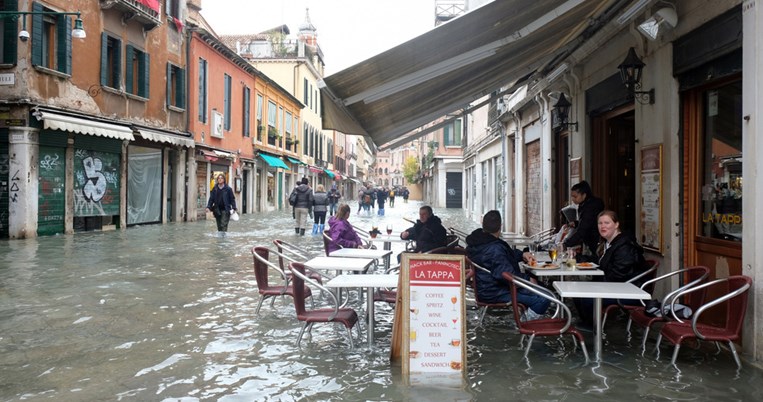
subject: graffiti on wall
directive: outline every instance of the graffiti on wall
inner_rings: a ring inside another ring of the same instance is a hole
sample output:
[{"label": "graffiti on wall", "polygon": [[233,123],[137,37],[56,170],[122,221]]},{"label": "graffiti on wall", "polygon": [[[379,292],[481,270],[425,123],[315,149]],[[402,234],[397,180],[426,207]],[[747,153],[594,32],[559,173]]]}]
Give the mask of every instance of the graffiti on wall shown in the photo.
[{"label": "graffiti on wall", "polygon": [[74,212],[75,216],[102,216],[119,215],[119,193],[120,189],[119,176],[120,154],[76,149],[74,157]]}]

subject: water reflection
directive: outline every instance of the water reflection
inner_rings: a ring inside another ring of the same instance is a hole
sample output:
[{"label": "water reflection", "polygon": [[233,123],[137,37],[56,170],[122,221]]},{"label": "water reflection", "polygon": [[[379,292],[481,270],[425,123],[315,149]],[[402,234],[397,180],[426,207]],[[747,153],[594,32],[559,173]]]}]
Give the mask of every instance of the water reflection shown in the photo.
[{"label": "water reflection", "polygon": [[[250,250],[253,245],[271,245],[275,237],[298,243],[317,255],[323,252],[320,236],[295,237],[289,211],[243,216],[240,222],[232,222],[227,237],[218,237],[213,221],[136,227],[123,231],[0,242],[0,399],[5,400],[333,400],[418,400],[428,401],[518,399],[532,400],[629,399],[727,399],[750,400],[763,390],[760,372],[748,365],[739,372],[727,351],[716,356],[706,350],[682,349],[677,369],[669,365],[667,348],[660,361],[649,351],[641,358],[639,342],[630,343],[623,334],[624,322],[611,322],[604,347],[605,356],[618,366],[584,366],[581,352],[554,339],[536,339],[527,360],[507,314],[499,312],[487,315],[483,327],[468,327],[468,377],[465,391],[402,386],[397,368],[390,368],[389,359],[392,308],[377,303],[376,347],[348,350],[342,329],[329,325],[315,326],[311,340],[296,348],[296,337],[300,329],[290,299],[276,300],[273,308],[265,302],[259,315],[253,314],[258,300]],[[391,223],[396,233],[410,226],[402,217],[416,218],[419,204],[413,202],[386,209],[386,217],[352,214],[351,222],[366,229]],[[459,210],[436,210],[447,224],[467,229],[477,227]],[[469,311],[471,323],[477,323],[476,311]]]}]

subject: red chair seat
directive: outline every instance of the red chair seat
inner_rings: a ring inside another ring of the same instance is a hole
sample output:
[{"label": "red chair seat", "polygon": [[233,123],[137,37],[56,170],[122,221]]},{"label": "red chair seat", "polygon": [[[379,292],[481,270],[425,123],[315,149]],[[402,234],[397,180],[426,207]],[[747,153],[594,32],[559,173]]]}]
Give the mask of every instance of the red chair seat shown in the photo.
[{"label": "red chair seat", "polygon": [[342,323],[346,328],[351,328],[358,322],[358,315],[354,310],[347,308],[343,308],[339,309],[337,315],[331,320],[328,319],[336,312],[333,308],[325,308],[323,309],[319,309],[307,311],[304,313],[297,315],[298,320],[310,323],[315,322],[337,322]]},{"label": "red chair seat", "polygon": [[385,290],[381,289],[374,292],[374,301],[379,301],[388,303],[393,304],[397,302],[397,292],[393,290]]},{"label": "red chair seat", "polygon": [[[561,331],[567,322],[567,319],[559,319],[550,318],[546,319],[541,319],[523,322],[519,330],[520,334],[527,335],[546,336],[563,335]],[[566,332],[572,334],[581,341],[583,340],[582,334],[575,327],[569,327]]]},{"label": "red chair seat", "polygon": [[[294,297],[294,292],[293,285],[289,285],[284,291],[284,286],[268,286],[258,289],[260,295],[265,296],[275,296],[286,295]],[[305,287],[304,294],[304,298],[306,299],[312,296],[312,292],[309,287]]]},{"label": "red chair seat", "polygon": [[[685,339],[696,338],[690,322],[678,323],[680,322],[667,322],[661,332],[663,338],[667,339],[673,344],[679,344]],[[697,324],[697,329],[704,336],[706,341],[739,341],[739,335],[725,328],[716,327],[702,324]]]}]

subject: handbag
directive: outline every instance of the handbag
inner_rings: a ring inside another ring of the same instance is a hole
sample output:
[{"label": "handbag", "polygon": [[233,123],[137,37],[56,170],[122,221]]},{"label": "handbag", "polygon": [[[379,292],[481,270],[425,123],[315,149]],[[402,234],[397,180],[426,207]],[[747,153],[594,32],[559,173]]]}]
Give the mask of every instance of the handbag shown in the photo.
[{"label": "handbag", "polygon": [[239,221],[240,217],[236,210],[232,210],[230,214],[230,216],[231,220],[235,221]]}]

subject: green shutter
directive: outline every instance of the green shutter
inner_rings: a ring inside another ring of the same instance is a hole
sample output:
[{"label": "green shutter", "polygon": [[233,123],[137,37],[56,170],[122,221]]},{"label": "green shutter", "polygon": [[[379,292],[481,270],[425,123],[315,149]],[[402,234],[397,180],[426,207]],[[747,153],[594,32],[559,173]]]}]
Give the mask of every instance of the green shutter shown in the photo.
[{"label": "green shutter", "polygon": [[57,42],[56,51],[56,70],[65,74],[71,75],[71,52],[72,44],[71,40],[72,22],[68,15],[58,15],[56,19]]},{"label": "green shutter", "polygon": [[119,39],[114,39],[114,62],[112,66],[109,66],[109,68],[113,68],[115,70],[113,74],[114,84],[115,89],[116,87],[118,90],[122,81],[121,75],[122,67],[121,55],[122,57],[122,41]]},{"label": "green shutter", "polygon": [[101,53],[100,76],[100,85],[105,87],[108,83],[108,35],[105,33],[101,33]]},{"label": "green shutter", "polygon": [[186,86],[185,81],[185,75],[186,73],[184,69],[178,68],[176,72],[177,76],[176,90],[177,97],[176,101],[177,105],[176,106],[182,109],[186,109],[185,88]]},{"label": "green shutter", "polygon": [[[18,25],[18,18],[7,17],[3,19],[3,38],[5,38],[3,45],[2,63],[7,64],[15,64],[17,60]],[[4,11],[18,11],[18,0],[4,0]]]},{"label": "green shutter", "polygon": [[125,80],[125,88],[127,93],[134,93],[133,90],[134,84],[133,86],[134,75],[133,68],[132,64],[134,56],[134,47],[128,44],[126,46],[126,50],[125,73],[126,73]]},{"label": "green shutter", "polygon": [[139,56],[139,69],[140,73],[139,82],[139,95],[145,98],[149,98],[150,94],[150,58],[148,53],[141,52]]},{"label": "green shutter", "polygon": [[[35,66],[39,66],[43,65],[43,45],[42,41],[43,35],[43,14],[34,14],[32,17],[32,64]],[[35,1],[32,6],[32,10],[35,12],[42,12],[44,7]]]},{"label": "green shutter", "polygon": [[166,105],[171,106],[172,104],[171,94],[172,92],[172,65],[168,62],[166,65]]}]

